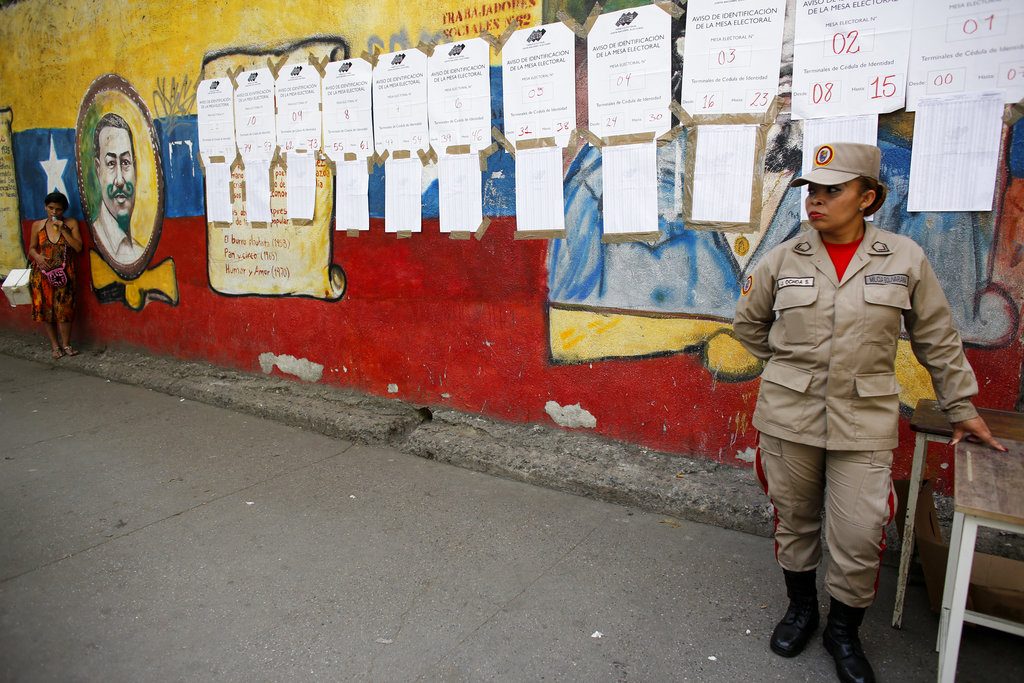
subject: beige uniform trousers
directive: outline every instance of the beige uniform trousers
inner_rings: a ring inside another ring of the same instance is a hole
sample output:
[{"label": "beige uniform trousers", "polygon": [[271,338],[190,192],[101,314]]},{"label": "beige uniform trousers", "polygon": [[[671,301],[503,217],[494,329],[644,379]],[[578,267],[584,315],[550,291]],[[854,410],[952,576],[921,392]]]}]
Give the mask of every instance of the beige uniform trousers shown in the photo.
[{"label": "beige uniform trousers", "polygon": [[761,433],[756,468],[762,486],[771,499],[776,511],[775,547],[777,560],[784,569],[799,572],[817,569],[821,559],[821,511],[826,506],[825,522],[830,557],[826,568],[825,586],[831,596],[851,607],[868,607],[873,601],[877,588],[881,553],[885,550],[884,528],[894,517],[896,500],[891,480],[892,450],[854,451],[832,450],[785,440]]}]

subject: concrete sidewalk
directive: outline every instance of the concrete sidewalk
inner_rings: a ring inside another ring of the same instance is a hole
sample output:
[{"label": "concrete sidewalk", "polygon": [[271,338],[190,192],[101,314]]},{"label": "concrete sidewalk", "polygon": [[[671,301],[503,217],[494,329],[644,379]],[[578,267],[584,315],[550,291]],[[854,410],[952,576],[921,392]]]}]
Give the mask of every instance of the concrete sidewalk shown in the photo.
[{"label": "concrete sidewalk", "polygon": [[[0,679],[33,681],[320,680],[522,680],[703,681],[834,680],[831,662],[817,639],[803,656],[789,661],[769,653],[766,640],[785,603],[781,577],[766,539],[455,468],[388,448],[366,446],[175,396],[79,374],[72,363],[42,364],[0,356]],[[894,572],[884,568],[878,608],[869,611],[864,640],[881,680],[933,681],[936,619],[927,609],[923,587],[911,587],[903,631],[889,628]],[[1016,638],[971,628],[960,654],[963,681],[1010,681],[1024,676],[1024,650]]]},{"label": "concrete sidewalk", "polygon": [[507,423],[438,406],[419,406],[391,398],[385,399],[319,383],[309,383],[118,348],[84,347],[82,355],[53,362],[48,347],[38,335],[23,336],[0,330],[0,354],[6,354],[240,411],[363,445],[380,446],[482,472],[728,528],[769,536],[772,528],[771,507],[749,469],[721,465],[702,457],[686,458],[596,436],[584,430],[565,430],[549,426]]}]

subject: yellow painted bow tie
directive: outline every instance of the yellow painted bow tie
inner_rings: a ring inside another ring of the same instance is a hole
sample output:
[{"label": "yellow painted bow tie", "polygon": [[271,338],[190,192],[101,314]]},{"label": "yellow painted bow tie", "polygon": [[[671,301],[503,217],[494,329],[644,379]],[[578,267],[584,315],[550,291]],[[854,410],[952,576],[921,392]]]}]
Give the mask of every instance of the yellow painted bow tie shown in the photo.
[{"label": "yellow painted bow tie", "polygon": [[117,283],[124,285],[125,303],[134,310],[141,310],[149,299],[162,300],[175,306],[178,302],[178,292],[174,262],[169,257],[151,269],[146,269],[136,278],[128,280],[121,277],[105,262],[97,251],[90,249],[90,263],[92,275],[93,289],[100,290]]}]

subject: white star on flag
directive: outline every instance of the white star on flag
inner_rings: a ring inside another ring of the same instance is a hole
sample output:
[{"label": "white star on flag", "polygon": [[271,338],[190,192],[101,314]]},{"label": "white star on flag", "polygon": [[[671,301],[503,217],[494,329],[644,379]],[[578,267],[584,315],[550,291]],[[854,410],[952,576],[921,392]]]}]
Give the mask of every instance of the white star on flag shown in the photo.
[{"label": "white star on flag", "polygon": [[46,194],[56,190],[67,196],[68,194],[63,178],[63,173],[68,161],[67,159],[59,159],[56,154],[54,142],[52,134],[50,135],[50,151],[49,158],[39,162],[46,175]]}]

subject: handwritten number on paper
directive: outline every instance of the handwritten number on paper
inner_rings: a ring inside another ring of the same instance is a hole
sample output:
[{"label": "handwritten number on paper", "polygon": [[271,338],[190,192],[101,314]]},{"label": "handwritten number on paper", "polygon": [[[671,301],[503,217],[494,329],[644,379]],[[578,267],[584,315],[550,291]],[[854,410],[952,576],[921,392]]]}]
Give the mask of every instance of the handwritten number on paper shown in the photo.
[{"label": "handwritten number on paper", "polygon": [[834,84],[831,82],[827,82],[823,83],[814,83],[812,89],[812,102],[815,104],[826,103],[831,101],[833,93]]},{"label": "handwritten number on paper", "polygon": [[835,33],[832,38],[832,47],[833,53],[837,55],[844,54],[855,54],[860,52],[861,48],[858,42],[859,34],[859,30],[852,30],[846,33],[840,32]]},{"label": "handwritten number on paper", "polygon": [[893,81],[895,74],[877,77],[870,82],[874,87],[874,93],[870,99],[886,98],[891,97],[896,94],[897,88]]}]

